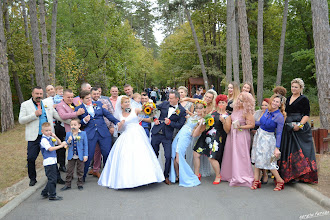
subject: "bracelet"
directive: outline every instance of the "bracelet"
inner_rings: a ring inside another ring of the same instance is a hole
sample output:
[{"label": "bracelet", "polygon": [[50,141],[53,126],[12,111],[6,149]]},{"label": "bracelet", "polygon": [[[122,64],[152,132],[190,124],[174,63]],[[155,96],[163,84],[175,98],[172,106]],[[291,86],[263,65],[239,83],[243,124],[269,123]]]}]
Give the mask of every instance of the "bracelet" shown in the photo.
[{"label": "bracelet", "polygon": [[171,121],[169,118],[169,123],[165,124],[168,125],[172,122]]},{"label": "bracelet", "polygon": [[301,124],[298,126],[301,130],[304,126],[304,124]]},{"label": "bracelet", "polygon": [[156,118],[154,118],[153,121],[155,122],[159,119]]}]

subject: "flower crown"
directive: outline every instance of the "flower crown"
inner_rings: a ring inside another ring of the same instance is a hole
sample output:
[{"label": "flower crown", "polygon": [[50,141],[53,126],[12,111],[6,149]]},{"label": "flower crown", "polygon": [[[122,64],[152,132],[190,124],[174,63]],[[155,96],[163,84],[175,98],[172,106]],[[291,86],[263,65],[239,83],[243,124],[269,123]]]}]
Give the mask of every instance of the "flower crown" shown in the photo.
[{"label": "flower crown", "polygon": [[196,100],[194,104],[196,105],[199,104],[202,104],[205,109],[207,106],[206,102],[202,100],[197,100],[197,102]]}]

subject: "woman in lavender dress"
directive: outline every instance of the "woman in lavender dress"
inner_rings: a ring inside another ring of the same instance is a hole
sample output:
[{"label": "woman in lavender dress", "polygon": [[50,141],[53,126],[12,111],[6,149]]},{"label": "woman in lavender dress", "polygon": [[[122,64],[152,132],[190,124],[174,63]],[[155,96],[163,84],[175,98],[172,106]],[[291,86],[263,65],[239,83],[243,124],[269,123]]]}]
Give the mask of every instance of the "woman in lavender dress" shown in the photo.
[{"label": "woman in lavender dress", "polygon": [[252,95],[246,92],[241,92],[237,100],[234,105],[233,113],[226,120],[224,127],[225,131],[229,132],[227,136],[223,157],[221,168],[221,176],[223,181],[228,181],[230,186],[244,186],[251,187],[254,177],[250,157],[250,144],[251,138],[250,133],[250,129],[255,127],[255,123],[254,118],[255,101]]}]

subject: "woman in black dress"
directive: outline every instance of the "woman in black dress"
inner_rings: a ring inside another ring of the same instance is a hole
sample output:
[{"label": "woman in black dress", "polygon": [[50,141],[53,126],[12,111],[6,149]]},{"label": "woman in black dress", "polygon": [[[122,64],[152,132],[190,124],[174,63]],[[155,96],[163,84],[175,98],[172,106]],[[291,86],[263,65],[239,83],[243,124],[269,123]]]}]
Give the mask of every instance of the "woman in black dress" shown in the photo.
[{"label": "woman in black dress", "polygon": [[299,77],[291,81],[291,88],[292,96],[288,97],[286,103],[286,110],[287,116],[282,134],[281,147],[281,157],[279,161],[279,173],[286,183],[292,180],[297,180],[305,182],[314,183],[318,182],[317,168],[314,148],[312,136],[311,128],[307,121],[308,121],[310,113],[310,107],[308,98],[302,94],[304,83]]},{"label": "woman in black dress", "polygon": [[224,150],[227,134],[222,125],[226,122],[225,118],[229,117],[226,111],[227,101],[227,95],[218,95],[216,98],[217,110],[211,114],[214,119],[214,124],[207,129],[206,130],[206,126],[200,123],[196,128],[193,133],[193,137],[200,136],[194,148],[193,157],[194,155],[194,171],[197,176],[201,179],[201,174],[199,173],[200,167],[200,156],[204,155],[209,158],[209,160],[215,172],[216,176],[213,184],[218,184],[221,182],[220,167]]}]

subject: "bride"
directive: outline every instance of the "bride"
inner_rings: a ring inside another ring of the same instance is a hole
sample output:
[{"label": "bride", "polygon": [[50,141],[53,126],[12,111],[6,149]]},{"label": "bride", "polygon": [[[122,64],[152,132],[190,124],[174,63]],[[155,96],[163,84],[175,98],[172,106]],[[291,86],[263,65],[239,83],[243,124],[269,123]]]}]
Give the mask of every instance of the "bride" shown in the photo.
[{"label": "bride", "polygon": [[125,119],[125,123],[121,131],[121,134],[113,146],[111,150],[101,175],[98,181],[99,185],[115,189],[132,188],[152,183],[164,181],[164,176],[157,158],[146,134],[143,128],[139,124],[139,119],[137,115],[141,112],[141,109],[130,109],[130,99],[126,96],[121,96],[117,99],[114,117],[121,121]]}]

